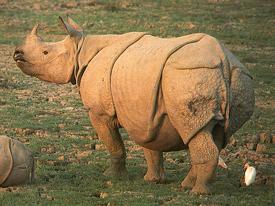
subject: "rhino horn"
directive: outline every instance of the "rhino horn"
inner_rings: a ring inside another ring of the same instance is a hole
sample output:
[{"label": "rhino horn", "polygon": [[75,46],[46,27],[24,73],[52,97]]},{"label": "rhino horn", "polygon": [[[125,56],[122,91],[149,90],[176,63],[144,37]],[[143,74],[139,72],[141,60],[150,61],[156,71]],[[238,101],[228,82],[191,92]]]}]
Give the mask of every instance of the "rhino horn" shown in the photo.
[{"label": "rhino horn", "polygon": [[60,19],[62,24],[67,32],[70,36],[75,38],[79,38],[83,35],[81,31],[76,30],[72,25],[67,22],[63,20],[63,18],[59,16],[59,20]]},{"label": "rhino horn", "polygon": [[37,29],[38,31],[39,24],[36,24],[33,28],[31,32],[31,35],[37,35]]}]

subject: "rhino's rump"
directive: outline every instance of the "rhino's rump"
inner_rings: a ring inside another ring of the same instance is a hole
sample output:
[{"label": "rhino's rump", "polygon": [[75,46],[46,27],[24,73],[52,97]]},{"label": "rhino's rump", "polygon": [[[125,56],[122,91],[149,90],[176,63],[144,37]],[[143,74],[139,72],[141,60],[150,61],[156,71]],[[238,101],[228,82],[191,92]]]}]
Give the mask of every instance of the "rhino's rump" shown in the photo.
[{"label": "rhino's rump", "polygon": [[[179,123],[184,130],[184,134],[179,131],[183,139],[184,143],[188,143],[189,139],[202,127],[215,117],[222,119],[222,114],[221,101],[226,102],[226,90],[222,72],[216,67],[220,66],[221,60],[217,52],[211,46],[207,45],[207,39],[204,34],[197,34],[171,39],[162,39],[146,35],[125,50],[116,61],[113,67],[111,77],[111,93],[117,117],[119,121],[123,126],[135,140],[147,142],[153,141],[157,137],[157,133],[164,117],[167,113],[177,130]],[[197,107],[196,112],[190,110],[191,104],[196,99],[192,107]],[[181,114],[185,112],[179,119],[175,119],[173,114]],[[166,105],[165,96],[171,98],[168,101],[170,105]],[[205,84],[205,88],[199,88],[202,80]],[[196,78],[196,81],[188,82],[189,78]],[[162,78],[166,79],[169,79],[164,86]],[[186,71],[187,73],[176,72],[176,70]],[[175,125],[173,120],[178,121]],[[172,89],[178,87],[177,91]],[[197,70],[202,67],[204,70]],[[206,43],[202,40],[206,38]],[[163,76],[167,72],[167,77]],[[213,81],[208,81],[211,77]],[[206,70],[214,70],[210,72]],[[197,43],[199,45],[194,47]]]},{"label": "rhino's rump", "polygon": [[253,84],[252,77],[249,72],[237,59],[230,51],[223,47],[223,51],[224,51],[226,55],[231,68],[230,89],[231,93],[230,106],[230,111],[229,126],[226,132],[227,142],[230,137],[233,134],[250,118],[253,113],[255,101]]},{"label": "rhino's rump", "polygon": [[162,84],[165,107],[170,118],[172,125],[174,125],[181,136],[186,145],[192,137],[202,128],[208,124],[213,119],[217,120],[220,124],[224,125],[226,118],[226,108],[227,104],[226,98],[227,94],[225,85],[222,74],[219,69],[198,68],[193,70],[187,69],[182,70],[171,68],[164,71]]}]

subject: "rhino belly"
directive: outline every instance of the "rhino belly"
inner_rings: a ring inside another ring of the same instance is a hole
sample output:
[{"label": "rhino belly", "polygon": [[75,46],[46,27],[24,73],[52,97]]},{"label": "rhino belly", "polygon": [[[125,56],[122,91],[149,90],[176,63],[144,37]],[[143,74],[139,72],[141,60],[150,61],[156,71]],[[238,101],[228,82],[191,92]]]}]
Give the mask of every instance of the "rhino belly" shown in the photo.
[{"label": "rhino belly", "polygon": [[[154,137],[148,142],[141,141],[142,139],[134,134],[132,135],[130,134],[131,139],[132,139],[138,144],[148,149],[167,152],[168,151],[176,151],[184,149],[186,149],[186,146],[183,141],[181,137],[177,131],[173,126],[170,121],[167,115],[166,114],[162,122],[158,127],[156,133],[154,133]],[[140,131],[141,133],[145,133],[145,131]],[[147,138],[144,139],[148,139],[148,136]]]}]

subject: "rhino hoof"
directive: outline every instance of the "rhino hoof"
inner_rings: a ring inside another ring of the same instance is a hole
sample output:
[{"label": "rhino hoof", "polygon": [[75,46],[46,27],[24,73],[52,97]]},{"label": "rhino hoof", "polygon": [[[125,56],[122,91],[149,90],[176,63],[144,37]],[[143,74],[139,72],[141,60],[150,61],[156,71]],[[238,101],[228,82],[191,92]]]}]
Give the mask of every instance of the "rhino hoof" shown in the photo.
[{"label": "rhino hoof", "polygon": [[159,183],[165,183],[165,179],[164,175],[162,176],[158,176],[150,175],[146,174],[144,177],[144,181],[148,182]]},{"label": "rhino hoof", "polygon": [[113,167],[109,167],[106,171],[105,169],[104,175],[108,177],[121,178],[126,179],[124,178],[128,179],[128,173],[126,168],[114,169]]},{"label": "rhino hoof", "polygon": [[193,180],[190,179],[190,178],[186,178],[182,181],[181,185],[182,189],[187,190],[188,189],[192,189],[194,187],[195,183],[195,179]]},{"label": "rhino hoof", "polygon": [[203,195],[210,194],[210,191],[206,185],[195,185],[191,191],[193,194],[199,195]]}]

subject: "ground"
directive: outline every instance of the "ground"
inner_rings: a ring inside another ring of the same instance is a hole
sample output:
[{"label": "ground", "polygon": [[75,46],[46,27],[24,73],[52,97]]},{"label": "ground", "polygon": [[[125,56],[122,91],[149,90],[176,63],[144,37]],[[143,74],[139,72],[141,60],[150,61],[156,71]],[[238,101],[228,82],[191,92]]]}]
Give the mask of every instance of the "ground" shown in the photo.
[{"label": "ground", "polygon": [[[266,149],[263,153],[255,152],[251,143],[259,134],[263,136],[274,133],[275,123],[275,64],[274,60],[275,48],[275,19],[274,14],[275,2],[271,0],[210,0],[206,1],[192,0],[143,1],[127,0],[113,1],[109,0],[83,1],[33,1],[0,0],[0,135],[7,135],[23,142],[32,150],[36,159],[36,180],[33,184],[9,188],[0,188],[0,205],[157,205],[271,205],[274,198],[274,144],[265,143]],[[39,22],[41,26],[41,35],[47,40],[61,40],[65,34],[58,21],[58,15],[64,15],[68,13],[83,26],[85,32],[93,34],[122,33],[130,31],[144,31],[163,37],[179,36],[192,33],[203,32],[215,36],[229,48],[251,72],[255,80],[256,106],[253,117],[232,138],[231,142],[221,155],[228,165],[228,170],[218,169],[217,181],[212,185],[213,195],[197,196],[181,190],[179,186],[189,168],[187,151],[165,153],[165,168],[168,180],[165,184],[150,184],[143,181],[146,165],[142,152],[138,146],[129,140],[125,131],[121,130],[127,147],[127,165],[130,175],[129,180],[115,180],[102,176],[108,164],[108,155],[90,124],[79,97],[77,88],[72,85],[57,85],[46,83],[24,75],[16,66],[12,59],[13,50],[35,23]],[[259,174],[257,182],[248,188],[239,183],[243,176],[243,164],[247,159],[256,167]]]}]

